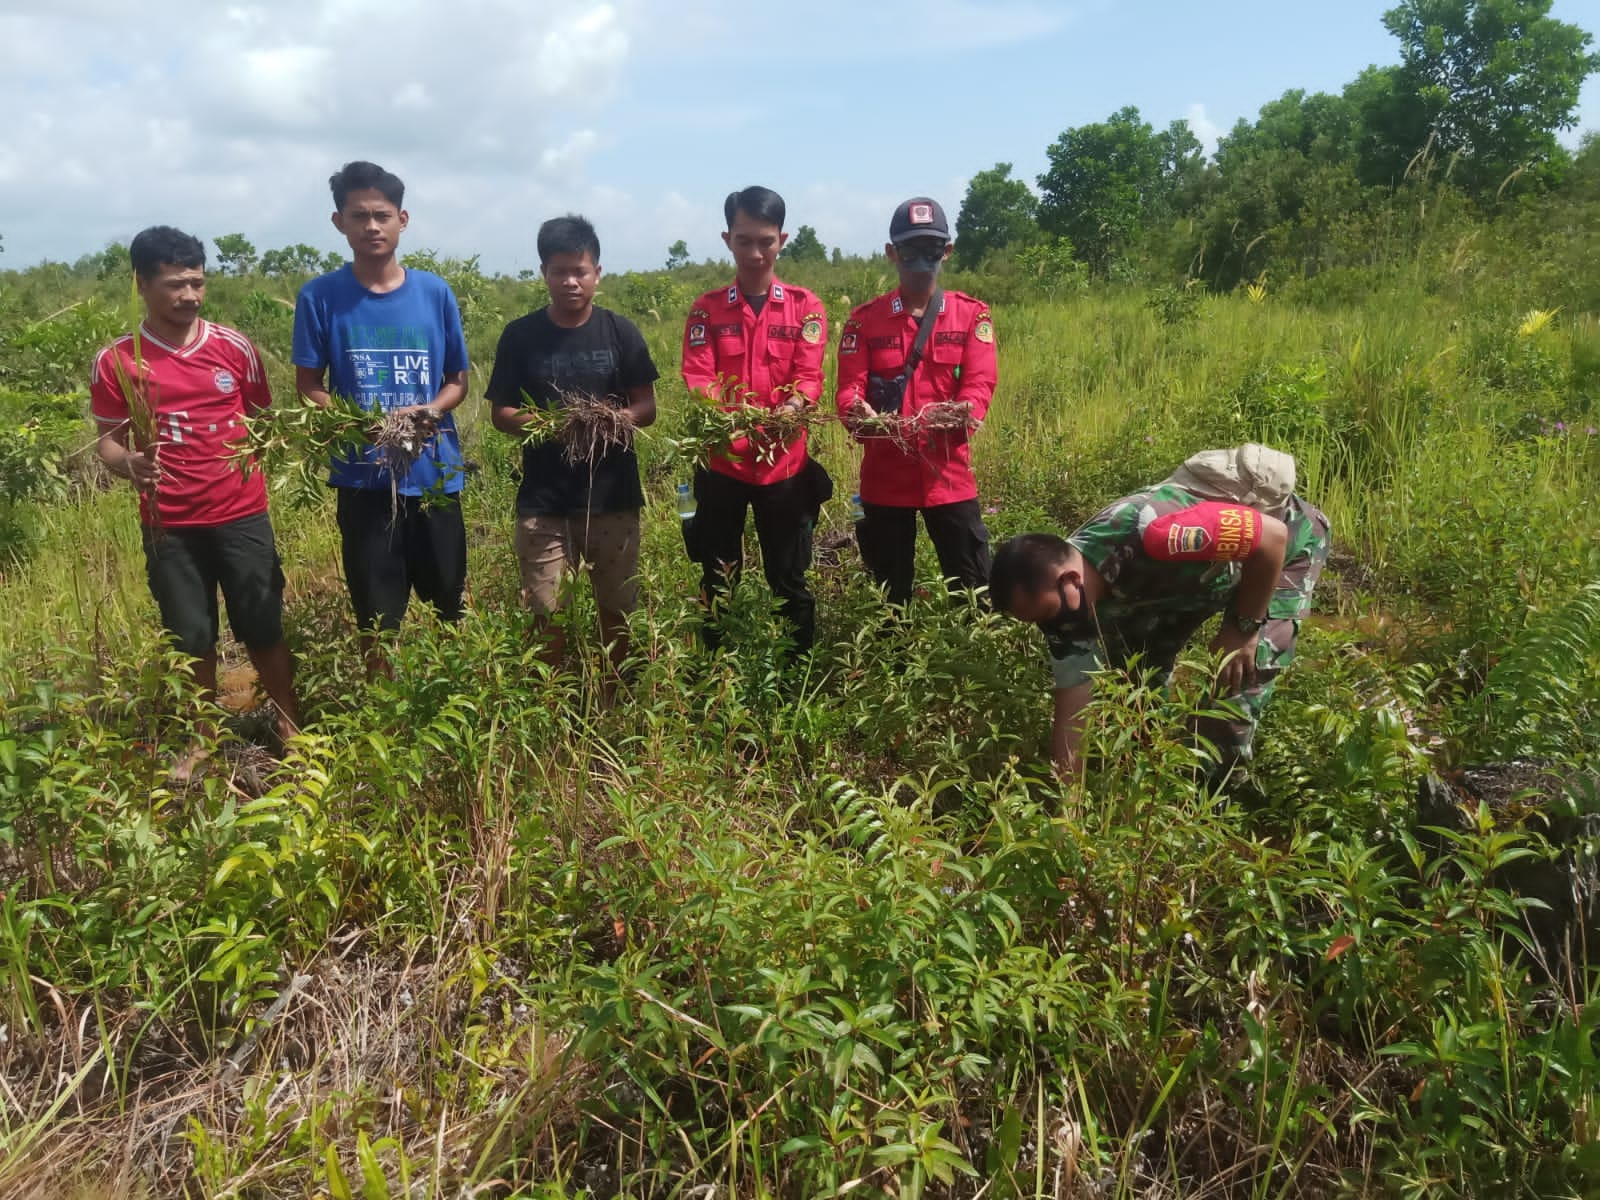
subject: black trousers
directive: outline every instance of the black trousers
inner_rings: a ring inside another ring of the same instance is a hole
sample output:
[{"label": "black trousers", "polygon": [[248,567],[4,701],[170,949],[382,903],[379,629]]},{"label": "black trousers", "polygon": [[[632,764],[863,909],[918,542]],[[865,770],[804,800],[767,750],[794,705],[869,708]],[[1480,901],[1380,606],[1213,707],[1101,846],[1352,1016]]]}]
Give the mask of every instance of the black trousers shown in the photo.
[{"label": "black trousers", "polygon": [[912,597],[915,569],[916,518],[919,510],[948,584],[971,590],[987,586],[991,563],[988,532],[983,522],[978,499],[971,500],[921,508],[890,506],[863,503],[864,517],[856,525],[856,537],[863,561],[876,582],[887,589],[888,601],[901,606]]},{"label": "black trousers", "polygon": [[[805,580],[811,561],[817,507],[805,472],[772,484],[753,484],[699,467],[694,478],[696,514],[686,532],[691,558],[702,566],[702,593],[715,610],[716,598],[725,593],[744,567],[743,540],[747,510],[752,510],[766,581],[779,602],[781,614],[793,627],[797,651],[809,650],[815,638],[815,599]],[[707,643],[714,646],[720,640],[713,616],[705,631]]]},{"label": "black trousers", "polygon": [[357,624],[361,630],[398,630],[408,607],[411,592],[434,607],[443,621],[458,622],[463,614],[467,565],[466,536],[459,494],[427,505],[421,497],[403,496],[393,499],[388,489],[337,488],[337,522],[341,533],[343,566]]}]

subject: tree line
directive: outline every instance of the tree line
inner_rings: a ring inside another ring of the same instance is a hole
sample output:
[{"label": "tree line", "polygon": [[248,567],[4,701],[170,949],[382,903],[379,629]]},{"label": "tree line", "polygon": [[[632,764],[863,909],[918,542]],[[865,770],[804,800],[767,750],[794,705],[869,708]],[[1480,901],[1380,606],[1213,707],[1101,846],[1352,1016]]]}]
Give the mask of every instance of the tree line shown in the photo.
[{"label": "tree line", "polygon": [[[1348,231],[1414,188],[1447,186],[1487,213],[1561,186],[1575,163],[1556,135],[1573,127],[1581,85],[1600,65],[1590,33],[1549,16],[1551,0],[1404,0],[1382,18],[1401,48],[1398,64],[1368,66],[1338,94],[1293,89],[1262,107],[1255,121],[1239,120],[1208,159],[1186,120],[1157,129],[1129,105],[1102,121],[1067,129],[1046,150],[1048,166],[1031,189],[1004,161],[972,178],[957,221],[957,251],[962,265],[974,269],[997,256],[1047,252],[1105,278],[1154,264],[1225,289],[1267,271],[1315,274]],[[1592,133],[1579,152],[1587,160],[1597,153]]]}]

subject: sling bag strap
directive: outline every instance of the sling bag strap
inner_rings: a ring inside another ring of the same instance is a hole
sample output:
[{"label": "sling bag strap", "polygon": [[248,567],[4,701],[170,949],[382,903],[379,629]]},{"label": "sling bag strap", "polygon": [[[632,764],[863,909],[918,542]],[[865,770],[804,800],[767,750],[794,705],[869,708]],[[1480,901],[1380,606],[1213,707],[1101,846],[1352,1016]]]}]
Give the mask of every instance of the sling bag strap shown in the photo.
[{"label": "sling bag strap", "polygon": [[916,336],[902,369],[902,373],[908,380],[921,360],[923,352],[942,304],[944,295],[942,289],[936,286],[920,319]]}]

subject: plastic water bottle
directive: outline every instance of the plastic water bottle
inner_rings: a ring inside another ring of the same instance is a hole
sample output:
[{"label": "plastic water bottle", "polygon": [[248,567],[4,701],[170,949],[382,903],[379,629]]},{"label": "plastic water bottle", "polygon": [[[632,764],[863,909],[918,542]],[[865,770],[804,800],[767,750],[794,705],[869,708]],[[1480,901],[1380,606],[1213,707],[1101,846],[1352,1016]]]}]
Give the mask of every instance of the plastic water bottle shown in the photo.
[{"label": "plastic water bottle", "polygon": [[679,483],[677,487],[676,503],[680,521],[688,521],[696,515],[697,507],[696,500],[688,483]]},{"label": "plastic water bottle", "polygon": [[852,521],[857,522],[864,520],[866,514],[862,502],[860,494],[856,493],[851,495],[850,502],[850,512]]}]

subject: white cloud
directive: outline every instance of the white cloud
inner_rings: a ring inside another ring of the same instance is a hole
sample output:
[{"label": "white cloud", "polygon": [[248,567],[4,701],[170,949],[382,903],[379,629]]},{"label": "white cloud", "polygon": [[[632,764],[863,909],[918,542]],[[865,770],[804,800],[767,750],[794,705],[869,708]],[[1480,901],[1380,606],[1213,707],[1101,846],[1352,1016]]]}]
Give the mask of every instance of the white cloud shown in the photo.
[{"label": "white cloud", "polygon": [[791,225],[813,224],[826,242],[856,253],[880,248],[892,206],[912,191],[933,189],[955,219],[964,181],[908,178],[904,195],[884,190],[900,169],[860,173],[864,128],[850,132],[836,155],[829,140],[851,95],[850,87],[818,84],[876,70],[913,20],[942,76],[976,49],[1018,46],[1059,32],[1098,0],[900,0],[882,4],[821,0],[777,26],[731,21],[719,0],[616,0],[559,7],[508,0],[239,0],[184,6],[181,24],[135,19],[123,0],[0,0],[0,109],[9,117],[0,148],[0,265],[17,268],[47,257],[71,260],[154,222],[174,223],[208,239],[237,230],[263,249],[303,241],[330,252],[345,249],[329,222],[328,176],[349,158],[376,160],[405,178],[411,222],[405,246],[467,256],[500,271],[532,265],[537,223],[554,212],[581,211],[595,219],[611,269],[659,264],[673,240],[685,238],[695,259],[720,255],[721,203],[727,189],[760,179],[790,197]]},{"label": "white cloud", "polygon": [[[548,205],[583,173],[584,161],[602,142],[591,121],[605,107],[631,50],[629,1],[559,9],[505,0],[236,0],[229,5],[187,5],[181,29],[133,17],[121,0],[8,0],[0,21],[0,109],[10,116],[0,149],[0,227],[9,267],[51,257],[70,259],[161,220],[209,237],[238,230],[263,247],[308,239],[330,250],[342,247],[327,223],[327,176],[352,157],[377,160],[406,178],[413,217],[450,253],[480,253],[493,266],[521,250],[531,213],[511,214],[512,203]],[[561,207],[576,207],[585,197],[564,198]]]},{"label": "white cloud", "polygon": [[580,168],[583,162],[599,142],[599,137],[593,130],[583,129],[575,132],[559,144],[545,148],[540,157],[540,163],[544,170],[551,173],[571,171]]},{"label": "white cloud", "polygon": [[1218,141],[1224,130],[1209,117],[1204,103],[1195,102],[1188,106],[1186,117],[1190,130],[1201,143],[1205,153],[1209,156],[1215,152]]}]

